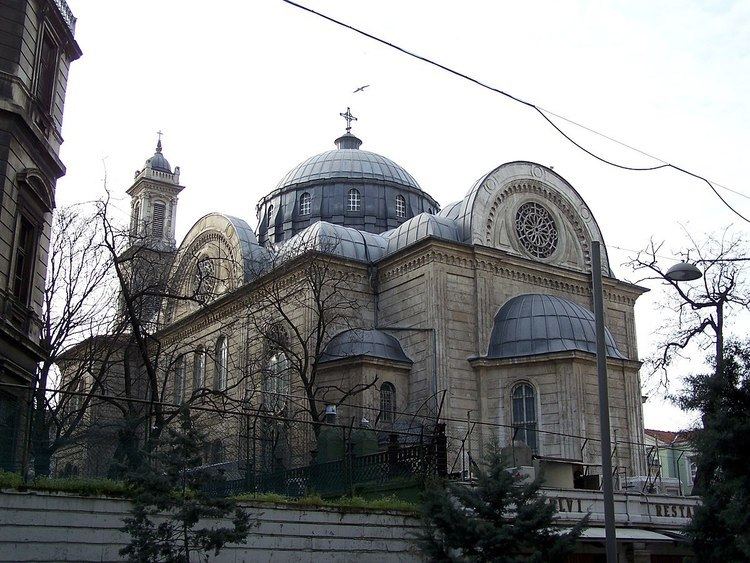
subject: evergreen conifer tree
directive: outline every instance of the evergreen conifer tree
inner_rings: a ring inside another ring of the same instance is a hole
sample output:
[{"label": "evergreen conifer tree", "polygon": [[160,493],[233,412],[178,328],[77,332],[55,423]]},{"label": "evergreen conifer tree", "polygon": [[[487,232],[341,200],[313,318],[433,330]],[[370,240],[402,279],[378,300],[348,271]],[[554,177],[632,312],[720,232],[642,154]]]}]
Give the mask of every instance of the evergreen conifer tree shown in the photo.
[{"label": "evergreen conifer tree", "polygon": [[[151,562],[187,563],[199,556],[207,559],[212,550],[215,556],[228,543],[244,543],[251,527],[250,517],[230,499],[213,497],[202,491],[207,478],[204,472],[189,470],[201,464],[200,452],[206,437],[194,426],[189,410],[183,406],[179,415],[179,424],[177,428],[168,427],[158,451],[145,457],[139,469],[128,474],[126,480],[133,502],[131,516],[125,519],[124,531],[131,535],[131,543],[119,552],[130,561]],[[207,520],[232,517],[232,527],[196,527],[200,523],[205,526]]]},{"label": "evergreen conifer tree", "polygon": [[750,344],[733,342],[726,346],[720,372],[690,377],[687,381],[687,392],[677,400],[682,408],[699,410],[702,414],[703,428],[693,431],[691,441],[696,450],[698,471],[708,476],[699,491],[703,503],[695,509],[693,520],[687,530],[695,554],[699,561],[711,562],[750,561]]},{"label": "evergreen conifer tree", "polygon": [[574,548],[576,540],[587,525],[588,515],[566,532],[553,525],[556,507],[539,493],[540,479],[526,482],[518,472],[508,468],[503,456],[496,450],[489,454],[485,468],[476,467],[478,479],[475,487],[457,483],[436,483],[426,490],[421,508],[424,530],[419,536],[419,545],[432,561],[447,562],[467,561],[507,563],[564,561]]}]

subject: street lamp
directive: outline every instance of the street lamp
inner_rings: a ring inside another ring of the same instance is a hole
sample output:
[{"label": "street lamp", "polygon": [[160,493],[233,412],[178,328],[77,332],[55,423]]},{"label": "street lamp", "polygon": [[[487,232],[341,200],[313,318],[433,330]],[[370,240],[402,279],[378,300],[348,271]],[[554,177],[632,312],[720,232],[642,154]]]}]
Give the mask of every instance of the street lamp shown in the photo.
[{"label": "street lamp", "polygon": [[675,282],[692,281],[699,279],[703,276],[702,272],[693,264],[686,262],[680,262],[671,267],[664,276],[667,280]]},{"label": "street lamp", "polygon": [[[598,378],[602,468],[602,487],[604,498],[606,553],[607,563],[617,563],[616,531],[615,523],[611,457],[611,440],[609,415],[606,348],[601,265],[601,250],[599,241],[592,241],[592,291],[594,306],[596,341],[597,373]],[[693,264],[686,262],[680,262],[669,269],[663,277],[674,282],[693,281],[703,277],[702,272]]]}]

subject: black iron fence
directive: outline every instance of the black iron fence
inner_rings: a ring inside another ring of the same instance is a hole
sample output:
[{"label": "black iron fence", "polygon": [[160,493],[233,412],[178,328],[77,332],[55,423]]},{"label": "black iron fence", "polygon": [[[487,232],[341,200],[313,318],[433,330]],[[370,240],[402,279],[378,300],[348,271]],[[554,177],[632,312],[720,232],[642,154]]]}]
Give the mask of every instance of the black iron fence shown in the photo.
[{"label": "black iron fence", "polygon": [[[316,463],[300,467],[264,472],[246,466],[244,476],[237,478],[211,480],[207,489],[217,495],[226,496],[244,493],[275,493],[290,497],[298,497],[311,494],[318,494],[322,496],[339,496],[365,493],[369,490],[376,490],[421,487],[429,477],[446,477],[447,461],[446,438],[443,425],[438,425],[434,434],[421,443],[404,447],[400,446],[398,435],[391,433],[386,450],[364,455],[356,455],[353,442],[346,444],[344,458]],[[223,467],[219,465],[207,469],[221,474]]]}]

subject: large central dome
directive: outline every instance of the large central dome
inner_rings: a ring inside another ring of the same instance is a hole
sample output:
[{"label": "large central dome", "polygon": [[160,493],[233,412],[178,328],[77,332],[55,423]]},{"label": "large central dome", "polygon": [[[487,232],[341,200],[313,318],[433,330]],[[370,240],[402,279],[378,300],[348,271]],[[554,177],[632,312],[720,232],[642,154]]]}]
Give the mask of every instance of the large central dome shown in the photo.
[{"label": "large central dome", "polygon": [[340,149],[325,152],[309,158],[291,170],[277,185],[276,189],[324,180],[343,179],[366,179],[397,184],[416,189],[421,189],[415,179],[403,168],[386,157],[368,151],[353,149]]},{"label": "large central dome", "polygon": [[397,227],[405,221],[423,212],[432,213],[439,211],[439,204],[421,189],[412,175],[390,159],[372,152],[360,150],[361,140],[348,132],[334,141],[337,148],[308,158],[287,173],[272,192],[260,200],[257,207],[258,219],[258,239],[261,244],[282,242],[319,220],[372,233],[380,233]]}]

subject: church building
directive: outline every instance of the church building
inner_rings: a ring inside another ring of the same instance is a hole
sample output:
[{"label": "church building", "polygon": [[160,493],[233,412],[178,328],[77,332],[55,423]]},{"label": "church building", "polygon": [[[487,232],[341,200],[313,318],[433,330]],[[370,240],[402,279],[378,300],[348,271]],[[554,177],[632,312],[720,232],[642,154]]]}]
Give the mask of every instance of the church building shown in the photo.
[{"label": "church building", "polygon": [[[241,217],[211,212],[198,220],[178,245],[174,235],[181,186],[179,167],[171,168],[160,143],[127,192],[132,198],[131,232],[161,256],[159,267],[168,268],[169,297],[154,309],[162,348],[173,350],[169,365],[174,400],[179,403],[202,388],[226,391],[235,400],[289,416],[295,399],[309,399],[309,390],[297,380],[315,371],[315,386],[316,417],[332,404],[338,407],[339,420],[365,419],[377,429],[414,429],[413,420],[440,418],[447,425],[449,470],[467,475],[492,442],[502,446],[525,443],[553,489],[598,489],[598,481],[584,478],[601,474],[595,332],[591,286],[592,241],[601,243],[610,409],[616,487],[625,492],[632,479],[647,474],[643,442],[642,400],[634,314],[635,301],[647,290],[617,278],[609,264],[603,234],[590,208],[571,183],[549,167],[526,161],[506,162],[487,172],[472,186],[456,187],[459,200],[442,206],[404,168],[385,156],[363,149],[363,142],[351,132],[351,113],[346,110],[347,128],[332,149],[301,161],[257,202],[257,228]],[[346,285],[337,288],[348,300],[322,329],[310,302],[331,297],[324,289],[305,296],[283,288],[321,256]],[[229,461],[242,451],[243,428],[222,426],[215,434],[214,462]],[[298,332],[317,347],[313,353],[301,352],[288,341]],[[287,465],[309,463],[311,443],[302,454],[288,456]],[[601,504],[601,492],[576,499],[580,511],[582,498]],[[261,322],[278,327],[264,332]]]}]

